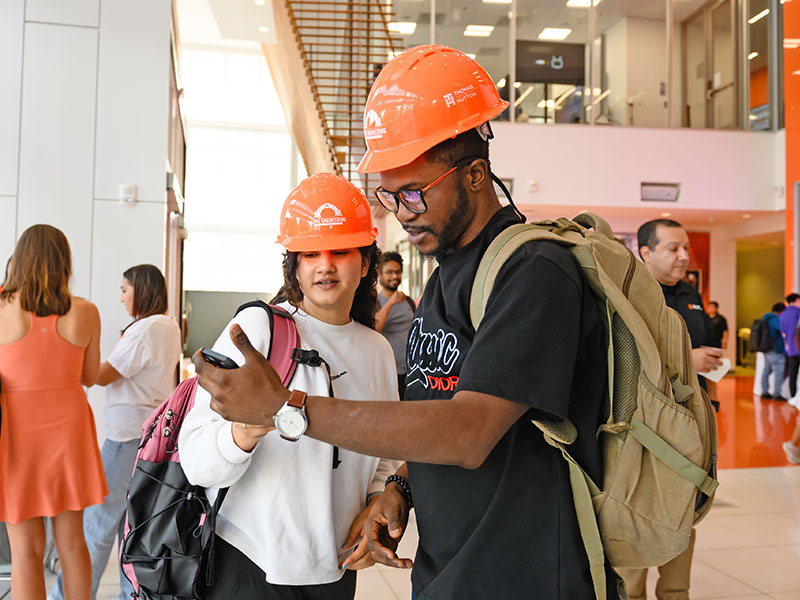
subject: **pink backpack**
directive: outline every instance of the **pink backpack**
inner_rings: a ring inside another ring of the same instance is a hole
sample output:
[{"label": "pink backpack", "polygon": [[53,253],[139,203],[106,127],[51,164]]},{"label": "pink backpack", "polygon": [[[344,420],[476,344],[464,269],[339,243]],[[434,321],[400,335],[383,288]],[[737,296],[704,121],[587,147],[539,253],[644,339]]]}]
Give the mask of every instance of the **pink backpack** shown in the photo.
[{"label": "pink backpack", "polygon": [[[213,504],[207,498],[204,488],[189,483],[181,467],[178,440],[181,424],[193,405],[198,384],[195,376],[178,385],[171,395],[155,409],[143,425],[143,434],[128,491],[128,499],[123,541],[120,550],[120,563],[135,592],[135,598],[146,600],[198,600],[205,597],[205,591],[214,582],[214,532],[217,515],[228,488],[220,489]],[[269,316],[271,346],[267,358],[281,377],[284,385],[288,385],[296,369],[296,351],[301,344],[293,318],[283,309],[257,301],[240,306],[236,313],[253,306],[263,308]]]}]

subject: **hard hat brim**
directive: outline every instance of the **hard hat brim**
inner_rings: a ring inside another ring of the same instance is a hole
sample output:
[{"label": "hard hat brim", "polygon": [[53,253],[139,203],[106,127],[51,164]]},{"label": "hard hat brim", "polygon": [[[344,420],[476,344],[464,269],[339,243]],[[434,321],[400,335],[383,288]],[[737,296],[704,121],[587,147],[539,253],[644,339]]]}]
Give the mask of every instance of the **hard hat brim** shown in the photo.
[{"label": "hard hat brim", "polygon": [[348,234],[324,236],[315,235],[313,236],[296,236],[289,240],[284,240],[280,235],[276,241],[283,246],[289,251],[294,252],[313,252],[329,250],[335,250],[366,247],[372,244],[378,236],[378,229],[373,227],[370,231]]},{"label": "hard hat brim", "polygon": [[501,100],[499,104],[484,112],[475,115],[461,122],[454,128],[449,128],[438,131],[424,138],[399,147],[393,147],[382,150],[372,150],[368,149],[358,166],[357,170],[361,173],[373,173],[386,171],[401,167],[409,164],[430,149],[449,138],[453,138],[466,131],[476,128],[500,114],[510,105],[507,101]]}]

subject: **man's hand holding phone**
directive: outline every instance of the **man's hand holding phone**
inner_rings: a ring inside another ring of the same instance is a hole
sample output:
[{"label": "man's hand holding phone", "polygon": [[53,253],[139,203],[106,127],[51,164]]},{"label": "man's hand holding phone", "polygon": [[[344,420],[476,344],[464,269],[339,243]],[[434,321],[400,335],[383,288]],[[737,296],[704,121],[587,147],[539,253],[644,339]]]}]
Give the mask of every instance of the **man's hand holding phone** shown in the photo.
[{"label": "man's hand holding phone", "polygon": [[[240,423],[234,422],[232,425],[232,433],[234,441],[238,447],[246,452],[250,452],[257,445],[258,441],[275,428],[270,421],[270,425],[249,425],[245,423]],[[202,348],[198,351],[204,362],[220,370],[230,370],[237,369],[240,367],[231,358],[220,353],[206,348]],[[212,395],[212,409],[213,407],[213,397]]]},{"label": "man's hand holding phone", "polygon": [[200,350],[192,356],[200,384],[211,396],[211,408],[227,420],[237,423],[246,423],[248,430],[251,425],[271,427],[273,423],[273,416],[289,398],[289,392],[283,385],[279,376],[263,355],[253,347],[243,330],[237,323],[230,328],[231,339],[246,361],[242,366],[232,369],[225,369],[216,367],[205,360]]}]

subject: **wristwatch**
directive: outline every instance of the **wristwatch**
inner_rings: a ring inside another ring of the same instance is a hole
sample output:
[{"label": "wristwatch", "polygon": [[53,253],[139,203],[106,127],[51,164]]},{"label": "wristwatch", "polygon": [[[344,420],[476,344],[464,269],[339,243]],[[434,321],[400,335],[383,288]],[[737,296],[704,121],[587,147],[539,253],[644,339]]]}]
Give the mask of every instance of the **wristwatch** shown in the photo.
[{"label": "wristwatch", "polygon": [[299,390],[293,390],[290,394],[289,398],[280,410],[274,415],[274,424],[277,431],[283,439],[294,442],[298,440],[307,430],[308,424],[305,408],[307,393]]}]

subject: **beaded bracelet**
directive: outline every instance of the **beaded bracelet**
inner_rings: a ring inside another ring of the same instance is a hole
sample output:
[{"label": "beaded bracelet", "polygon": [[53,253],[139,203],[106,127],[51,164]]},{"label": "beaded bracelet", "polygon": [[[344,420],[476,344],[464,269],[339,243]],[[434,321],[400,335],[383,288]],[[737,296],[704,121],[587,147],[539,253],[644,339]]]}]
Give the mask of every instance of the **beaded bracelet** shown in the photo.
[{"label": "beaded bracelet", "polygon": [[385,482],[386,487],[392,482],[396,483],[401,487],[404,498],[407,504],[407,509],[409,510],[414,507],[410,485],[406,479],[399,475],[393,474],[388,477]]}]

